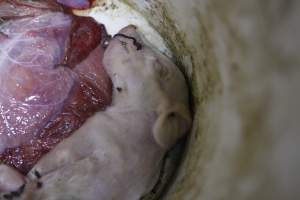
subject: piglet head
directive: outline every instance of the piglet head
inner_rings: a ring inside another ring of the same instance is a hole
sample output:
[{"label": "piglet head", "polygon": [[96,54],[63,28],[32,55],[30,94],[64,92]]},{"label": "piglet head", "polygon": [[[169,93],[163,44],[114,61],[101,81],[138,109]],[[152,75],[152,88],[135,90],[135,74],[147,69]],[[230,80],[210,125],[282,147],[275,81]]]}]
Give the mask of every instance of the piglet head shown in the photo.
[{"label": "piglet head", "polygon": [[103,60],[105,68],[111,77],[114,85],[113,105],[120,108],[128,108],[135,110],[143,111],[149,113],[155,113],[156,118],[154,121],[152,134],[155,140],[162,148],[166,149],[170,148],[173,144],[189,130],[191,123],[191,118],[188,103],[188,89],[184,77],[178,68],[173,64],[171,60],[160,53],[154,50],[147,45],[147,41],[139,34],[137,28],[131,25],[123,29],[117,34],[113,38],[107,48]]}]

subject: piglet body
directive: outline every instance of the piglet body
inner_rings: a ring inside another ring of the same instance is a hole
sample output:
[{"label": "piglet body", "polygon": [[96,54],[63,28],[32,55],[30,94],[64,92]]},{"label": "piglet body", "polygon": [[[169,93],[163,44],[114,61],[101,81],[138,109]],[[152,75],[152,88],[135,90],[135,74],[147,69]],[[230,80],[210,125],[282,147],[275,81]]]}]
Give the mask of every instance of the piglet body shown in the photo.
[{"label": "piglet body", "polygon": [[106,111],[98,113],[86,121],[84,125],[71,136],[60,143],[49,153],[38,162],[28,175],[28,181],[20,199],[33,199],[56,200],[61,199],[110,200],[114,199],[121,200],[137,200],[152,189],[158,178],[162,159],[165,153],[190,127],[190,115],[188,107],[188,93],[184,78],[178,69],[169,59],[147,47],[141,39],[135,27],[128,26],[112,39],[104,55],[104,65],[113,83],[113,104]]}]

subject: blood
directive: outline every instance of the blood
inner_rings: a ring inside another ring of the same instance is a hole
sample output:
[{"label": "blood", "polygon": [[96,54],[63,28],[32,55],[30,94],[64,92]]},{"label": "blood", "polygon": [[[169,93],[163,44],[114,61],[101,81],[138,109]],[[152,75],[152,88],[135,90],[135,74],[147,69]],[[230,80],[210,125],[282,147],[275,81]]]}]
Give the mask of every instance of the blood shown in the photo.
[{"label": "blood", "polygon": [[68,51],[63,64],[66,64],[72,67],[73,67],[88,56],[91,51],[92,50],[96,48],[107,35],[104,26],[96,23],[95,20],[89,17],[80,17],[74,16],[74,19],[72,25],[70,39],[70,46],[68,49]]}]

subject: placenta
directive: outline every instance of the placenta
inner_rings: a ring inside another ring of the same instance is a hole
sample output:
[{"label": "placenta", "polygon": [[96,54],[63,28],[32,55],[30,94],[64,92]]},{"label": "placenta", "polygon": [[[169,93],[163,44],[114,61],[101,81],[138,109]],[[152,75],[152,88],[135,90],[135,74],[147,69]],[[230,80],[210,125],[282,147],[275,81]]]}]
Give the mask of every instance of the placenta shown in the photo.
[{"label": "placenta", "polygon": [[[74,131],[81,127],[86,120],[95,113],[103,110],[110,105],[112,98],[112,83],[103,66],[102,59],[105,48],[105,43],[109,38],[104,26],[89,17],[78,17],[67,12],[59,3],[72,8],[91,6],[89,1],[44,1],[5,0],[0,2],[0,138],[0,162],[10,166],[25,174],[35,165],[40,158],[65,138],[69,137]],[[89,4],[80,4],[84,2]]]}]

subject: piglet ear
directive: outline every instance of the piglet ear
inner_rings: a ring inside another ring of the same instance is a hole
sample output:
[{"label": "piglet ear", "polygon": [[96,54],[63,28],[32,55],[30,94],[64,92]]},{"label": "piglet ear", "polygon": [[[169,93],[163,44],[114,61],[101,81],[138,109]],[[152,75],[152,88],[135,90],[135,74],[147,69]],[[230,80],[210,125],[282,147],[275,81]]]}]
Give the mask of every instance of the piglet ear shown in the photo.
[{"label": "piglet ear", "polygon": [[159,115],[154,125],[153,132],[155,141],[163,148],[167,150],[168,149],[172,147],[181,137],[185,135],[190,128],[191,124],[191,119],[189,110],[186,106],[182,105],[176,105],[173,107],[168,109],[164,109],[160,111]]}]

